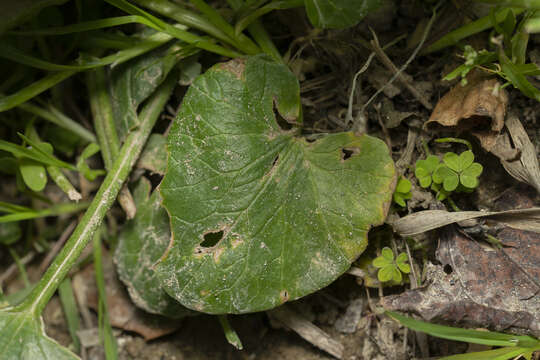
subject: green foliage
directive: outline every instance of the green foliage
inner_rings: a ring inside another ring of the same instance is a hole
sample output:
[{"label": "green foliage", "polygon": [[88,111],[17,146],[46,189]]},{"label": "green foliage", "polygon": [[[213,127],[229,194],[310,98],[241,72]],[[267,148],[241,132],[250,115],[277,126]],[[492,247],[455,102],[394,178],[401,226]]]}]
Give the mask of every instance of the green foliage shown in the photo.
[{"label": "green foliage", "polygon": [[355,25],[368,14],[376,9],[380,6],[382,0],[360,0],[356,1],[346,0],[305,0],[306,12],[311,22],[315,27],[324,28],[345,28]]},{"label": "green foliage", "polygon": [[[447,80],[451,80],[459,76],[463,85],[467,83],[466,76],[473,68],[481,68],[497,75],[504,79],[506,83],[503,87],[511,84],[526,96],[536,100],[540,102],[540,90],[528,80],[526,76],[540,76],[540,69],[535,63],[526,63],[526,54],[529,38],[528,27],[538,16],[534,10],[528,10],[524,12],[520,22],[516,16],[523,11],[504,7],[504,9],[497,11],[493,11],[487,19],[489,20],[489,27],[493,27],[502,40],[496,40],[493,49],[489,50],[484,49],[477,51],[468,45],[464,46],[463,58],[465,62],[443,78]],[[528,7],[536,9],[534,5],[521,4],[516,6]],[[469,24],[462,28],[469,28]]]},{"label": "green foliage", "polygon": [[379,269],[377,275],[379,281],[384,282],[392,281],[396,283],[402,283],[402,273],[406,274],[410,273],[410,266],[408,263],[408,257],[406,253],[401,253],[395,258],[393,251],[388,247],[384,247],[381,252],[381,255],[374,259],[372,263],[373,266]]},{"label": "green foliage", "polygon": [[527,336],[514,335],[488,331],[481,331],[458,328],[429,323],[413,319],[399,314],[395,312],[386,312],[386,314],[398,321],[403,325],[415,331],[423,332],[432,336],[456,341],[460,341],[491,346],[498,346],[503,347],[498,349],[451,356],[440,358],[442,360],[462,360],[473,359],[500,360],[515,359],[521,356],[524,356],[529,359],[531,354],[535,351],[540,350],[540,340]]},{"label": "green foliage", "polygon": [[453,192],[472,192],[479,184],[478,177],[482,174],[483,168],[481,164],[474,162],[474,155],[471,150],[467,150],[458,155],[452,152],[445,153],[442,162],[436,155],[430,155],[425,159],[417,161],[415,167],[415,175],[418,180],[421,187],[426,188],[430,188],[437,193],[437,200],[445,200],[449,194]]},{"label": "green foliage", "polygon": [[403,177],[400,177],[396,186],[396,188],[393,195],[393,200],[394,202],[402,207],[406,206],[405,200],[409,199],[412,197],[411,190],[411,186],[412,188],[411,182],[407,179]]},{"label": "green foliage", "polygon": [[[367,233],[372,225],[383,223],[391,199],[395,178],[395,170],[386,145],[382,141],[365,135],[357,136],[351,133],[339,133],[323,136],[313,143],[296,136],[300,110],[299,87],[297,80],[284,65],[277,64],[265,56],[254,56],[214,66],[194,82],[185,96],[179,114],[168,135],[168,161],[167,172],[160,186],[163,204],[170,216],[173,242],[156,269],[165,291],[186,307],[208,313],[241,313],[265,310],[309,294],[327,285],[348,269],[367,245]],[[276,120],[275,111],[294,128],[283,130]],[[345,149],[353,153],[346,158]]]},{"label": "green foliage", "polygon": [[37,359],[44,360],[75,360],[79,358],[67,349],[45,335],[41,319],[35,317],[33,313],[29,311],[20,312],[10,311],[0,311],[0,342],[0,349],[2,349],[2,359],[8,359],[33,360]]},{"label": "green foliage", "polygon": [[440,163],[440,159],[434,155],[429,155],[426,159],[418,160],[415,166],[415,175],[418,180],[421,187],[426,188],[430,187],[432,184],[432,177],[433,173],[436,169]]},{"label": "green foliage", "polygon": [[443,164],[439,164],[432,176],[433,182],[437,184],[442,184],[444,190],[448,192],[454,191],[461,185],[464,191],[475,189],[478,185],[478,176],[480,176],[484,168],[478,163],[474,162],[474,155],[470,149],[458,155],[452,152],[446,153],[443,157]]},{"label": "green foliage", "polygon": [[117,247],[114,256],[118,274],[120,278],[128,288],[130,296],[135,304],[146,311],[174,318],[180,318],[190,314],[189,310],[182,306],[167,294],[161,287],[156,273],[153,269],[153,265],[161,258],[170,241],[170,233],[169,218],[165,210],[161,205],[162,198],[157,190],[150,194],[151,188],[150,182],[142,177],[133,192],[137,212],[135,218],[127,223],[120,234]]}]

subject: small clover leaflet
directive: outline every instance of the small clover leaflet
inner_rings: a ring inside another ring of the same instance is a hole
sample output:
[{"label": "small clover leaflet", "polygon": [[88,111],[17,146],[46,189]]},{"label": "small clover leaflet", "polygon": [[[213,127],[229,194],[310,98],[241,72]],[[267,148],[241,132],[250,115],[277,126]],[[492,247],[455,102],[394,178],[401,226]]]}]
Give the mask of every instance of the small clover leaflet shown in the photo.
[{"label": "small clover leaflet", "polygon": [[405,200],[409,200],[412,196],[411,191],[411,186],[412,188],[411,182],[407,179],[401,176],[397,184],[393,197],[394,202],[402,207],[406,206]]},{"label": "small clover leaflet", "polygon": [[424,188],[428,188],[432,183],[432,175],[435,170],[440,163],[440,161],[438,157],[434,155],[429,155],[426,159],[417,161],[415,167],[415,175],[418,180],[421,187]]},{"label": "small clover leaflet", "polygon": [[443,163],[438,165],[432,176],[433,183],[442,184],[442,187],[445,191],[450,192],[457,190],[466,191],[474,189],[478,186],[478,179],[484,168],[478,163],[474,162],[474,155],[470,149],[458,155],[452,152],[446,153],[443,158]]},{"label": "small clover leaflet", "polygon": [[387,282],[392,280],[397,283],[402,283],[402,273],[406,274],[410,273],[410,266],[408,263],[408,257],[406,253],[400,253],[394,260],[394,253],[390,248],[386,247],[382,249],[381,256],[374,259],[372,263],[374,267],[379,269],[377,276],[380,282]]}]

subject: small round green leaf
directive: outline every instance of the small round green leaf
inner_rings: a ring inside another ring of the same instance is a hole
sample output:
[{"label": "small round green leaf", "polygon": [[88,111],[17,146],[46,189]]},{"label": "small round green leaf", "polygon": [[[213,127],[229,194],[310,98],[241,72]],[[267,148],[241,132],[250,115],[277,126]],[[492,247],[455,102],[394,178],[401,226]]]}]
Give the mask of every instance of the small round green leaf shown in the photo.
[{"label": "small round green leaf", "polygon": [[412,186],[410,181],[408,179],[401,177],[398,182],[397,186],[396,187],[396,191],[404,194],[410,192]]},{"label": "small round green leaf", "polygon": [[45,187],[47,183],[47,175],[45,167],[40,163],[34,160],[26,158],[21,158],[19,161],[19,169],[25,184],[33,191],[37,192],[42,191]]},{"label": "small round green leaf", "polygon": [[443,161],[445,165],[456,172],[460,172],[462,170],[461,163],[460,159],[458,155],[452,152],[447,152],[443,157]]},{"label": "small round green leaf", "polygon": [[450,176],[455,175],[455,172],[449,168],[449,167],[444,164],[440,164],[433,173],[432,178],[433,178],[433,182],[437,184],[441,184],[443,183],[445,178]]},{"label": "small round green leaf", "polygon": [[296,130],[280,126],[275,117],[275,109],[288,124],[296,125],[300,111],[299,87],[297,79],[284,65],[275,63],[265,56],[256,56],[217,65],[195,80],[184,98],[180,112],[168,135],[168,168],[160,188],[164,205],[170,216],[173,242],[156,267],[160,280],[167,293],[189,308],[208,313],[242,313],[266,310],[316,291],[326,286],[347,270],[367,245],[367,232],[372,226],[383,222],[392,199],[396,179],[394,166],[386,146],[382,141],[368,136],[343,133],[327,135],[313,142],[295,136]]},{"label": "small round green leaf", "polygon": [[398,267],[394,265],[394,266],[391,267],[392,271],[392,280],[397,283],[401,283],[402,281],[402,274]]},{"label": "small round green leaf", "polygon": [[382,268],[378,270],[377,276],[378,280],[382,282],[386,282],[392,280],[394,277],[394,272],[395,268],[394,265],[389,265]]},{"label": "small round green leaf", "polygon": [[457,174],[453,172],[451,173],[445,177],[443,183],[443,188],[448,192],[454,191],[458,186],[459,184],[459,178]]},{"label": "small round green leaf", "polygon": [[386,259],[391,263],[393,262],[394,258],[394,254],[392,250],[388,247],[384,247],[381,252],[381,256]]},{"label": "small round green leaf", "polygon": [[464,170],[463,173],[468,175],[469,176],[473,176],[477,177],[481,175],[483,171],[483,168],[481,164],[477,163],[472,163],[469,167]]},{"label": "small round green leaf", "polygon": [[396,259],[396,263],[399,269],[404,273],[409,273],[410,271],[410,266],[408,262],[408,257],[406,253],[400,253]]},{"label": "small round green leaf", "polygon": [[472,151],[468,150],[463,152],[459,155],[460,168],[462,172],[464,170],[472,165],[474,161],[474,155]]},{"label": "small round green leaf", "polygon": [[460,183],[467,188],[472,189],[476,188],[478,185],[478,179],[476,176],[472,176],[468,174],[464,173],[465,174],[461,174],[459,178],[460,179]]},{"label": "small round green leaf", "polygon": [[372,265],[377,268],[382,268],[387,266],[390,264],[392,264],[392,260],[389,260],[383,257],[384,256],[379,256],[373,260]]}]

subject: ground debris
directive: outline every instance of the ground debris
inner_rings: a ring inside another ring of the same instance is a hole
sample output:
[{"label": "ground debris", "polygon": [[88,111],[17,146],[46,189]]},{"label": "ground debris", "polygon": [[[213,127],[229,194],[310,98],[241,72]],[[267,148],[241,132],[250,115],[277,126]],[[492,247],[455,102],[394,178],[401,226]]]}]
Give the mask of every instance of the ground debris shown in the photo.
[{"label": "ground debris", "polygon": [[472,72],[467,78],[467,85],[457,84],[439,100],[429,120],[424,125],[429,130],[435,130],[452,129],[459,133],[470,131],[480,142],[483,148],[489,151],[495,144],[499,132],[503,129],[508,99],[505,91],[501,89],[499,81],[494,78],[487,78],[478,72]]},{"label": "ground debris", "polygon": [[411,311],[421,315],[426,321],[441,320],[468,326],[476,326],[492,328],[499,331],[508,329],[523,332],[529,332],[537,336],[540,332],[540,303],[538,296],[540,289],[538,281],[540,277],[540,237],[538,233],[506,228],[497,234],[497,238],[505,245],[510,246],[497,251],[483,246],[460,231],[454,226],[449,226],[443,229],[436,256],[441,265],[428,264],[426,269],[429,285],[394,296],[385,297],[382,301],[384,307],[389,310]]}]

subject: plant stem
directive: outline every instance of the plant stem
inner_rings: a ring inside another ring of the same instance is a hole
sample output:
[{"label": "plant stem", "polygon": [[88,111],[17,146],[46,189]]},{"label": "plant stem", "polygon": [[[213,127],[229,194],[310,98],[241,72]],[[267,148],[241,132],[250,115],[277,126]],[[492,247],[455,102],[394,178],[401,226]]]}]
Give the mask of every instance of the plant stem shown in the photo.
[{"label": "plant stem", "polygon": [[112,108],[106,82],[105,71],[102,67],[95,70],[87,72],[86,80],[90,99],[90,103],[92,112],[94,125],[100,147],[103,160],[106,169],[110,169],[114,160],[117,156],[120,147],[114,121]]},{"label": "plant stem", "polygon": [[143,109],[140,116],[141,120],[140,127],[128,135],[124,144],[88,209],[64,247],[33,290],[29,295],[19,306],[15,307],[15,311],[31,311],[35,316],[39,316],[49,300],[53,295],[60,283],[68,272],[101,224],[106,213],[111,206],[137,159],[155,123],[175,84],[175,78],[173,73],[168,78],[153,95]]},{"label": "plant stem", "polygon": [[443,138],[435,139],[436,144],[437,143],[459,143],[467,146],[468,150],[471,150],[472,152],[472,144],[468,141],[464,139],[449,137],[445,137],[447,138]]}]

